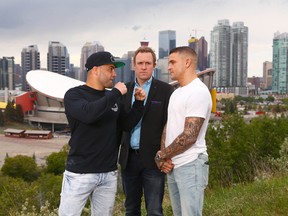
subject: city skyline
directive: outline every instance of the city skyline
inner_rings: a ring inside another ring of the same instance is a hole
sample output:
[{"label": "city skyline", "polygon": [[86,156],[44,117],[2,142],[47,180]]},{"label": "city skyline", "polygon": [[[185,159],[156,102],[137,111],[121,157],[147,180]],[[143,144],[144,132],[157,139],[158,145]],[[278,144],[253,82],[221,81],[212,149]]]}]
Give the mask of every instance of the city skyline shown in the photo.
[{"label": "city skyline", "polygon": [[199,38],[203,35],[208,43],[208,52],[210,48],[210,34],[219,19],[228,19],[231,23],[241,21],[249,28],[248,51],[248,76],[262,76],[264,61],[272,61],[272,49],[274,33],[279,32],[288,32],[288,28],[284,21],[288,19],[288,0],[256,0],[246,1],[210,0],[203,1],[197,0],[183,0],[175,1],[153,0],[139,1],[135,2],[131,0],[116,1],[79,1],[73,0],[53,1],[36,1],[24,2],[20,0],[11,1],[3,0],[0,6],[0,58],[4,56],[15,56],[15,64],[21,64],[21,52],[23,48],[32,45],[37,45],[41,56],[41,68],[47,68],[48,41],[58,41],[67,47],[71,63],[78,67],[80,66],[81,49],[86,42],[99,41],[106,50],[119,57],[131,50],[136,50],[140,46],[140,42],[144,37],[149,41],[149,45],[158,53],[158,37],[159,31],[168,30],[176,31],[176,46],[187,45],[191,36]]}]

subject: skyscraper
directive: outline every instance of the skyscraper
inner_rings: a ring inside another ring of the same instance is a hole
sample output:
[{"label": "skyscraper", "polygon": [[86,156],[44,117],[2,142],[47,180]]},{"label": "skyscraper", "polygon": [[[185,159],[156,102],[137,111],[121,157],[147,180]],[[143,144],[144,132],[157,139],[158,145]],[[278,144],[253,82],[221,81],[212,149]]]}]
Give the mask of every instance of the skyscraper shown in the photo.
[{"label": "skyscraper", "polygon": [[199,40],[195,37],[191,37],[188,41],[188,46],[192,48],[197,54],[198,56],[198,42]]},{"label": "skyscraper", "polygon": [[230,79],[231,75],[230,70],[230,65],[231,67],[230,61],[231,31],[231,27],[229,24],[229,20],[224,19],[226,20],[219,20],[217,25],[215,26],[211,32],[210,55],[210,67],[215,69],[217,71],[216,72],[213,77],[213,82],[214,86],[218,87],[218,88],[231,86]]},{"label": "skyscraper", "polygon": [[207,52],[208,54],[207,42],[203,36],[199,39],[198,39],[195,37],[191,37],[188,41],[188,46],[189,46],[197,53],[198,57],[198,68],[200,71],[205,70],[208,66],[208,57]]},{"label": "skyscraper", "polygon": [[273,89],[272,88],[272,62],[266,61],[263,64],[263,75],[264,89],[269,90]]},{"label": "skyscraper", "polygon": [[104,48],[99,42],[95,41],[93,42],[86,42],[82,48],[81,50],[80,67],[80,73],[76,78],[82,81],[85,81],[86,79],[86,73],[85,64],[88,57],[92,54],[100,51],[104,51]]},{"label": "skyscraper", "polygon": [[48,71],[50,71],[58,73],[64,75],[69,72],[69,64],[70,66],[69,59],[69,55],[66,46],[59,42],[51,41],[49,43],[47,57],[47,67]]},{"label": "skyscraper", "polygon": [[30,45],[30,46],[23,48],[21,53],[21,57],[22,75],[22,90],[25,91],[29,90],[29,86],[27,85],[26,78],[26,74],[31,70],[35,70],[40,69],[40,53],[39,53],[37,45]]},{"label": "skyscraper", "polygon": [[288,92],[288,78],[287,80],[288,72],[288,33],[283,33],[281,34],[278,32],[274,34],[273,43],[273,60],[272,65],[273,69],[272,74],[272,91],[279,94],[287,94]]},{"label": "skyscraper", "polygon": [[20,64],[14,64],[14,77],[15,89],[19,90],[22,89],[22,85],[23,87],[22,82],[23,78],[22,73],[22,68]]},{"label": "skyscraper", "polygon": [[234,87],[246,87],[247,83],[248,60],[248,27],[244,26],[244,22],[234,22],[232,26],[231,39],[231,48],[232,68],[231,85]]},{"label": "skyscraper", "polygon": [[121,82],[125,82],[123,83],[129,82],[133,80],[135,80],[135,72],[131,69],[133,68],[133,64],[132,61],[133,61],[131,56],[128,55],[121,58],[116,57],[115,59],[116,61],[120,61],[125,63],[125,66],[118,68],[115,69],[115,71],[117,75],[113,81],[114,83]]},{"label": "skyscraper", "polygon": [[167,83],[171,82],[172,81],[171,78],[170,73],[168,71],[168,67],[169,57],[165,57],[161,59],[158,59],[156,69],[155,67],[154,77],[158,79]]},{"label": "skyscraper", "polygon": [[161,59],[165,57],[168,57],[169,55],[170,50],[176,47],[176,31],[170,30],[167,30],[163,31],[159,31],[159,54],[158,58]]},{"label": "skyscraper", "polygon": [[8,90],[13,90],[15,89],[14,76],[14,57],[4,57],[1,59],[0,57],[0,89],[3,89],[8,88]]},{"label": "skyscraper", "polygon": [[213,79],[214,86],[216,86],[219,90],[224,89],[226,91],[238,94],[243,95],[247,94],[247,86],[248,50],[248,27],[244,26],[244,22],[237,22],[233,23],[232,28],[229,24],[229,20],[219,20],[217,25],[213,29],[211,32],[210,57],[210,67],[216,70]]}]

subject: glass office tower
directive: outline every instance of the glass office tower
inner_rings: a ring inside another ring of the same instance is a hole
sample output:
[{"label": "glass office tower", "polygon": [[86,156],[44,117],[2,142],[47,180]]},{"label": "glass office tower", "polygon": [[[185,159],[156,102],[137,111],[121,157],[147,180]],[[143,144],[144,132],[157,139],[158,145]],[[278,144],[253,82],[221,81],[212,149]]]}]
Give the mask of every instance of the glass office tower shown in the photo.
[{"label": "glass office tower", "polygon": [[232,67],[231,71],[232,75],[231,78],[231,85],[234,86],[241,87],[245,87],[247,84],[248,59],[248,27],[244,26],[244,22],[234,22],[231,29],[231,53],[232,64],[231,67]]},{"label": "glass office tower", "polygon": [[170,30],[167,30],[163,31],[159,31],[159,49],[158,58],[161,59],[165,57],[168,57],[169,55],[170,50],[176,47],[176,31]]},{"label": "glass office tower", "polygon": [[283,94],[287,94],[288,92],[288,77],[287,79],[288,73],[288,33],[283,33],[281,34],[278,32],[274,34],[273,43],[273,59],[272,68],[273,66],[272,75],[272,90],[274,93]]}]

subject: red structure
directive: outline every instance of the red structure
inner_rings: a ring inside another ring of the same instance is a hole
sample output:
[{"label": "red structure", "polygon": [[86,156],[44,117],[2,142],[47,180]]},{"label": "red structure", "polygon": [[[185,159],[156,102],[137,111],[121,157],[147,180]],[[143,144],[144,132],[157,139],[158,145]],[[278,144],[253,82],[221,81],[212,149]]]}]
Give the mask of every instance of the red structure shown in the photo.
[{"label": "red structure", "polygon": [[34,110],[34,106],[35,102],[37,99],[35,92],[26,92],[16,97],[15,100],[16,105],[21,105],[22,109],[22,110],[24,114],[30,111],[32,111]]}]

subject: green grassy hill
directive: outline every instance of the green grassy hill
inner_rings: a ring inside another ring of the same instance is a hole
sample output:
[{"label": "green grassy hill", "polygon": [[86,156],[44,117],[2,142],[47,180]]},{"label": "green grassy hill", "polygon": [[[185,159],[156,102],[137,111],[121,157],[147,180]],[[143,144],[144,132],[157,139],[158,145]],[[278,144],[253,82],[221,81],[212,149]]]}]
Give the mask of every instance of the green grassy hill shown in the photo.
[{"label": "green grassy hill", "polygon": [[[222,188],[210,190],[206,190],[204,206],[203,212],[203,216],[288,216],[288,176],[284,176],[282,177],[275,177],[270,179],[254,181],[256,182],[243,185],[239,184],[229,188]],[[124,196],[122,193],[118,193],[116,200],[116,205],[114,211],[114,216],[120,216],[124,215]],[[172,216],[172,211],[168,193],[166,189],[163,206],[165,216]],[[143,206],[142,211],[142,215],[145,215],[145,210]]]},{"label": "green grassy hill", "polygon": [[206,194],[203,215],[210,216],[231,216],[229,215],[238,216],[281,216],[288,215],[288,176],[287,176],[258,181],[244,185],[237,185],[230,188],[224,189],[219,189],[211,191],[206,191]]}]

